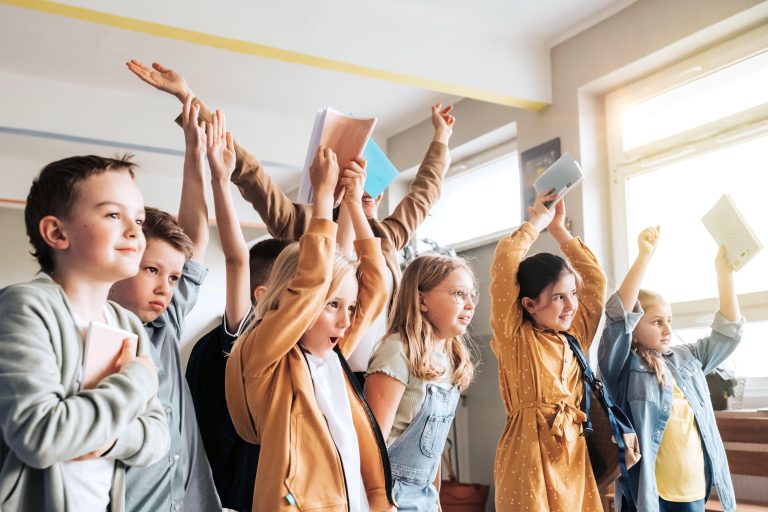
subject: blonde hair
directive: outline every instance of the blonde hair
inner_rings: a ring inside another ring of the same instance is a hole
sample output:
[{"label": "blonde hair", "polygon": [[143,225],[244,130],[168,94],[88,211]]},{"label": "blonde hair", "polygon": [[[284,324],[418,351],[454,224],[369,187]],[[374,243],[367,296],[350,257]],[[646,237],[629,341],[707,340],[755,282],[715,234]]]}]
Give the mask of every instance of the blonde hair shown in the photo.
[{"label": "blonde hair", "polygon": [[[266,291],[253,308],[253,317],[248,321],[248,325],[242,334],[238,337],[238,342],[242,339],[256,327],[267,313],[278,308],[281,297],[296,274],[298,269],[300,252],[300,242],[294,242],[284,248],[275,261],[268,279],[265,285]],[[356,276],[359,263],[337,249],[333,259],[331,280],[326,299],[333,296],[347,276]],[[322,310],[318,309],[313,318],[313,323]]]},{"label": "blonde hair", "polygon": [[[661,356],[656,351],[643,347],[633,335],[632,340],[632,347],[640,358],[654,371],[657,380],[660,385],[664,386],[666,382],[663,363]],[[666,302],[660,294],[641,288],[638,295],[638,300],[643,310],[645,311],[654,306]]]},{"label": "blonde hair", "polygon": [[[446,279],[450,273],[457,269],[465,269],[476,283],[474,273],[464,259],[435,255],[423,255],[414,259],[404,271],[390,314],[388,323],[387,336],[397,334],[404,344],[410,373],[425,381],[435,380],[444,374],[445,370],[439,366],[431,342],[437,341],[433,326],[424,316],[420,308],[421,300],[420,293],[428,291],[436,287]],[[462,391],[468,387],[473,378],[475,368],[468,345],[469,341],[462,335],[446,340],[446,348],[453,365],[453,383]]]}]

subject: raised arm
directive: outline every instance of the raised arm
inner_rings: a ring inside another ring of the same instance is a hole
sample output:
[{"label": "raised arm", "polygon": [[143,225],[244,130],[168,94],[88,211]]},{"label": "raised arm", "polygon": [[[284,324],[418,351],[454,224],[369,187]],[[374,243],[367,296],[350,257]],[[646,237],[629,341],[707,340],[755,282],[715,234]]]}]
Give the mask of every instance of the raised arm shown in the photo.
[{"label": "raised arm", "polygon": [[341,174],[340,183],[345,190],[342,207],[346,209],[355,235],[354,247],[360,261],[359,274],[359,286],[357,306],[353,320],[345,336],[338,344],[346,358],[352,353],[371,324],[384,308],[388,297],[385,277],[386,263],[383,256],[379,239],[375,238],[364,212],[362,204],[363,186],[366,177],[364,160],[358,157],[347,165]]},{"label": "raised arm", "polygon": [[235,165],[235,153],[231,133],[227,132],[224,114],[220,111],[216,111],[211,122],[207,124],[207,155],[210,168],[214,207],[220,241],[225,258],[226,284],[225,316],[227,330],[232,333],[237,332],[238,326],[251,308],[250,293],[250,274],[248,249],[240,227],[231,194],[230,177]]},{"label": "raised arm", "polygon": [[596,258],[581,240],[573,237],[565,227],[565,208],[564,201],[560,200],[555,206],[552,219],[548,227],[553,237],[559,245],[561,250],[582,278],[582,288],[579,292],[579,307],[574,316],[571,329],[580,343],[585,352],[589,349],[596,334],[604,308],[605,298],[606,277]]},{"label": "raised arm", "polygon": [[632,333],[644,314],[637,301],[644,274],[657,245],[660,234],[660,226],[645,228],[638,236],[638,255],[618,289],[607,301],[605,309],[606,319],[598,349],[598,363],[602,379],[612,397],[618,400],[626,393],[626,380],[628,376],[626,367],[629,360],[632,346]]},{"label": "raised arm", "polygon": [[182,189],[178,217],[178,223],[191,240],[193,245],[191,261],[203,262],[209,236],[208,215],[204,186],[205,130],[203,122],[198,122],[198,107],[192,105],[192,94],[185,97],[183,115],[183,123],[185,139],[185,153]]},{"label": "raised arm", "polygon": [[538,238],[540,231],[550,224],[553,213],[543,205],[543,201],[553,196],[544,196],[538,198],[532,207],[528,208],[530,221],[524,223],[514,232],[500,241],[496,248],[493,262],[491,268],[491,283],[490,287],[491,301],[491,310],[490,321],[493,332],[492,347],[497,354],[508,346],[517,330],[521,327],[524,318],[522,308],[519,303],[519,287],[517,279],[517,275],[520,263],[529,250],[534,241]]},{"label": "raised arm", "polygon": [[[261,163],[256,157],[234,139],[234,148],[236,156],[236,165],[231,177],[232,182],[238,187],[243,198],[250,202],[265,223],[270,234],[275,238],[288,239],[298,239],[306,228],[312,216],[312,209],[310,205],[293,204],[279,186],[273,182]],[[179,73],[154,62],[150,69],[134,59],[127,63],[128,68],[143,81],[162,91],[175,96],[182,102],[189,94],[193,94],[184,77]],[[200,99],[195,97],[192,104],[198,108],[199,121],[212,122],[212,113]],[[182,125],[183,114],[176,119],[177,124]]]},{"label": "raised arm", "polygon": [[618,289],[617,293],[622,304],[624,311],[632,311],[636,303],[644,276],[648,265],[655,251],[660,234],[660,226],[654,227],[647,227],[638,235],[638,255]]},{"label": "raised arm", "polygon": [[454,117],[450,115],[453,107],[450,105],[444,108],[439,103],[432,107],[432,123],[435,129],[432,142],[412,184],[409,193],[400,201],[391,214],[380,222],[380,226],[383,232],[383,236],[390,240],[393,246],[398,250],[402,249],[409,241],[419,226],[426,218],[431,208],[440,198],[443,179],[450,163],[448,144],[455,121]]},{"label": "raised arm", "polygon": [[741,317],[740,310],[734,284],[734,270],[728,262],[727,253],[725,246],[721,246],[718,252],[715,262],[719,299],[719,312],[730,322],[737,322]]},{"label": "raised arm", "polygon": [[143,81],[159,90],[173,95],[183,103],[188,96],[194,94],[189,87],[184,77],[178,73],[157,63],[152,63],[151,69],[135,59],[133,59],[126,63],[130,71],[132,72]]}]

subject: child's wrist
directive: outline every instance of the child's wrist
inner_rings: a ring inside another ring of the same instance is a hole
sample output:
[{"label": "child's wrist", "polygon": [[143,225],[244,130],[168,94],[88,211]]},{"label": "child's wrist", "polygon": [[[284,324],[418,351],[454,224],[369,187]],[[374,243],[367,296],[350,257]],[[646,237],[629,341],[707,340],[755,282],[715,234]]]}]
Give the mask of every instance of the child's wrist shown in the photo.
[{"label": "child's wrist", "polygon": [[441,143],[447,145],[450,137],[450,133],[443,128],[436,129],[433,139],[433,142]]}]

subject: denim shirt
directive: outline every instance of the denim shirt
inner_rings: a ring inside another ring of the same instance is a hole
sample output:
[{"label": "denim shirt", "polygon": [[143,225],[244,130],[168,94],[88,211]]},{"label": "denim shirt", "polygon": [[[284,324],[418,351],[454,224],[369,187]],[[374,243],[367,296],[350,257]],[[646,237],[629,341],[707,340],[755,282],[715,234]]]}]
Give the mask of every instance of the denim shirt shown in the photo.
[{"label": "denim shirt", "polygon": [[191,395],[183,372],[179,350],[179,345],[186,318],[196,303],[199,290],[207,274],[207,269],[199,262],[189,261],[185,265],[169,306],[157,319],[144,325],[151,343],[150,352],[157,367],[159,384],[158,397],[166,414],[170,435],[170,450],[164,458],[155,464],[142,468],[129,468],[126,473],[126,506],[132,512],[199,512],[221,511],[221,506],[199,431]]},{"label": "denim shirt", "polygon": [[[671,346],[663,356],[666,384],[663,388],[657,381],[655,373],[631,348],[632,332],[644,313],[638,302],[632,312],[625,312],[616,292],[609,299],[606,306],[606,321],[598,351],[599,367],[603,382],[610,396],[631,418],[639,439],[642,455],[640,462],[629,470],[637,510],[659,512],[655,470],[655,462],[672,406],[672,383],[676,382],[693,411],[704,451],[708,493],[714,484],[725,512],[735,511],[735,498],[724,448],[715,420],[705,376],[727,358],[736,348],[741,338],[744,321],[730,322],[719,311],[715,314],[710,335],[690,344]],[[616,510],[621,510],[621,489],[616,487]]]}]

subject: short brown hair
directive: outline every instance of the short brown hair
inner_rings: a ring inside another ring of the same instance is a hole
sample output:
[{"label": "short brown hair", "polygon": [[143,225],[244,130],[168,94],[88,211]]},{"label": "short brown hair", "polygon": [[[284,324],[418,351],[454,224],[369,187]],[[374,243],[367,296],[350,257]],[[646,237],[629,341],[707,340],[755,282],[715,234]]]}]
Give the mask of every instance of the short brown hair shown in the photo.
[{"label": "short brown hair", "polygon": [[133,179],[136,164],[131,161],[132,155],[127,154],[113,158],[108,158],[92,155],[71,157],[50,163],[43,168],[33,182],[28,195],[25,208],[25,223],[27,235],[33,248],[31,254],[37,259],[42,271],[52,275],[54,269],[53,249],[43,240],[39,230],[40,221],[47,216],[67,217],[78,195],[78,184],[90,177],[109,171],[127,171]]},{"label": "short brown hair", "polygon": [[293,241],[278,239],[274,239],[270,238],[259,242],[253,245],[249,251],[249,263],[250,277],[251,297],[256,288],[265,284],[269,277],[273,266],[276,259],[279,255]]},{"label": "short brown hair", "polygon": [[153,207],[145,207],[146,216],[142,228],[145,237],[148,241],[151,239],[157,239],[167,243],[184,254],[187,262],[192,257],[193,245],[191,240],[178,223],[177,218],[168,213]]}]

